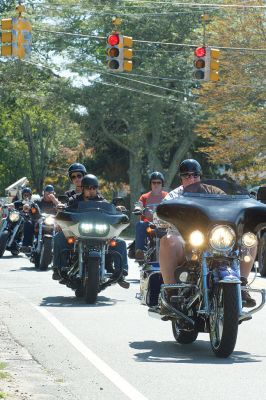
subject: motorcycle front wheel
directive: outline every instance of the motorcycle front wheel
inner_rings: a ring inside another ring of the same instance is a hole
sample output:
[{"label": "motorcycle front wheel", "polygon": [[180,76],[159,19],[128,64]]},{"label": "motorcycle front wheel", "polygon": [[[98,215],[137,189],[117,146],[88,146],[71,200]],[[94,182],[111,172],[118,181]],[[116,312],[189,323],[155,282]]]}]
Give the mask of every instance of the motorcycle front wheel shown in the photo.
[{"label": "motorcycle front wheel", "polygon": [[259,241],[258,252],[258,257],[259,271],[262,277],[266,277],[266,231],[262,236]]},{"label": "motorcycle front wheel", "polygon": [[227,358],[233,351],[237,340],[239,311],[238,302],[238,288],[237,284],[233,284],[221,284],[214,288],[214,289],[210,303],[210,314],[209,318],[210,338],[212,349],[216,356],[222,358]]},{"label": "motorcycle front wheel", "polygon": [[98,293],[99,291],[99,259],[97,258],[89,258],[87,262],[84,267],[85,267],[84,288],[84,298],[86,303],[89,304],[93,304],[96,302]]},{"label": "motorcycle front wheel", "polygon": [[2,257],[6,249],[7,241],[8,241],[9,233],[7,230],[4,230],[0,235],[0,257]]},{"label": "motorcycle front wheel", "polygon": [[43,239],[43,243],[41,248],[39,264],[39,269],[42,271],[44,271],[48,269],[48,267],[52,260],[52,238],[46,237]]}]

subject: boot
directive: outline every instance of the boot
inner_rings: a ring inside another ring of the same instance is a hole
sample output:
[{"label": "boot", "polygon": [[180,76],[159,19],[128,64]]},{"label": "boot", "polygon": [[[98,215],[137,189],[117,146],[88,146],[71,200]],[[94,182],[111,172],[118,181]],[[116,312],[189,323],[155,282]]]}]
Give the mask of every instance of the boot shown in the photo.
[{"label": "boot", "polygon": [[[247,290],[241,290],[242,300],[242,306],[248,308],[252,308],[256,306],[256,302],[255,299],[252,298]],[[245,277],[241,277],[241,285],[242,287],[246,287],[247,283],[248,283],[247,279]]]}]

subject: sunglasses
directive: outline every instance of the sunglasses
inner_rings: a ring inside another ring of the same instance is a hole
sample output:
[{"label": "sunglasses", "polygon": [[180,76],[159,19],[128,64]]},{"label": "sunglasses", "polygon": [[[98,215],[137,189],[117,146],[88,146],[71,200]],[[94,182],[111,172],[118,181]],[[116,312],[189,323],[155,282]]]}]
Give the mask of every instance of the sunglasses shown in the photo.
[{"label": "sunglasses", "polygon": [[150,183],[155,184],[162,184],[162,181],[153,181]]},{"label": "sunglasses", "polygon": [[82,179],[83,177],[83,175],[81,174],[75,174],[77,175],[74,174],[72,175],[71,176],[71,180],[78,178],[76,179]]},{"label": "sunglasses", "polygon": [[184,173],[180,174],[180,177],[183,179],[187,179],[192,178],[190,177],[196,178],[200,176],[200,173],[195,172],[193,173]]},{"label": "sunglasses", "polygon": [[96,186],[85,186],[82,188],[89,190],[93,189],[94,190],[98,189],[97,188]]}]

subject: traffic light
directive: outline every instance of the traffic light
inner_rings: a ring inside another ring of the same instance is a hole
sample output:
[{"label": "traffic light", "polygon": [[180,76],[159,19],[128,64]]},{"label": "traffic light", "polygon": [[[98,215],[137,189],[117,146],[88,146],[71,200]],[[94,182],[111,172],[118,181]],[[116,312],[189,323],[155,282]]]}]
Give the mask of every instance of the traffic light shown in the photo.
[{"label": "traffic light", "polygon": [[208,47],[199,47],[194,52],[195,56],[194,65],[194,78],[198,80],[202,80],[206,82],[211,81],[219,81],[219,61],[218,59],[220,55],[220,50]]},{"label": "traffic light", "polygon": [[201,80],[206,81],[207,75],[208,57],[207,52],[207,48],[205,47],[198,47],[194,52],[195,57],[194,62],[194,72],[193,77],[198,80]]},{"label": "traffic light", "polygon": [[209,49],[210,53],[210,63],[209,76],[209,80],[212,81],[218,81],[219,79],[219,64],[220,50],[213,48],[211,48]]},{"label": "traffic light", "polygon": [[13,21],[12,40],[12,55],[21,59],[29,56],[31,51],[31,29],[32,31],[31,25],[28,19],[27,19],[20,16],[17,18],[13,18],[12,23]]},{"label": "traffic light", "polygon": [[8,19],[2,19],[1,23],[2,27],[1,42],[2,42],[1,51],[0,55],[4,57],[8,57],[12,56],[12,19],[10,18],[6,18]]},{"label": "traffic light", "polygon": [[132,71],[132,49],[128,47],[131,47],[133,42],[131,37],[124,36],[116,32],[113,32],[108,36],[107,41],[107,64],[108,68],[114,72]]}]

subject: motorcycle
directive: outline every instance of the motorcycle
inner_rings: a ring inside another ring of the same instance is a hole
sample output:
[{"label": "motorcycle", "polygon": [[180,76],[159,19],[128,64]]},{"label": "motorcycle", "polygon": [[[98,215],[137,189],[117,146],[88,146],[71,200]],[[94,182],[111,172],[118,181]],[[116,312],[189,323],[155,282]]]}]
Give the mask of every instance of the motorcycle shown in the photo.
[{"label": "motorcycle", "polygon": [[44,271],[48,269],[48,267],[52,261],[53,239],[55,235],[55,216],[51,214],[42,213],[40,218],[37,222],[35,226],[35,238],[33,244],[30,260],[34,263],[36,268]]},{"label": "motorcycle", "polygon": [[90,200],[85,202],[78,202],[78,208],[70,211],[66,210],[59,211],[55,219],[57,223],[62,230],[67,240],[68,245],[72,245],[72,249],[64,249],[68,258],[66,271],[60,271],[66,285],[75,291],[76,297],[83,297],[86,303],[93,304],[96,302],[98,294],[107,287],[117,283],[123,274],[122,261],[118,273],[114,274],[110,267],[110,262],[106,263],[106,256],[115,252],[115,242],[114,238],[120,234],[129,224],[128,216],[116,210],[115,206],[109,203]]},{"label": "motorcycle", "polygon": [[[149,315],[165,321],[170,320],[172,324],[172,329],[175,340],[182,345],[194,342],[197,338],[199,332],[204,332],[209,334],[212,350],[217,357],[228,357],[234,350],[237,338],[239,324],[252,318],[252,314],[259,311],[265,305],[265,290],[241,287],[240,270],[240,260],[251,261],[251,252],[257,242],[257,232],[266,226],[266,206],[251,198],[248,192],[236,184],[220,180],[209,180],[187,186],[179,197],[162,203],[157,207],[157,214],[159,218],[175,226],[185,241],[185,263],[176,269],[176,284],[163,284],[162,278],[158,264],[153,263],[141,282],[143,288],[145,305],[149,306]],[[241,293],[243,289],[261,296],[260,304],[247,312],[243,310],[242,298]],[[209,184],[223,190],[222,194],[206,193]]]},{"label": "motorcycle", "polygon": [[3,205],[2,216],[3,220],[2,225],[0,231],[0,256],[1,258],[6,250],[11,251],[12,255],[17,256],[20,251],[20,247],[23,234],[24,217],[22,212],[9,208],[8,205]]}]

